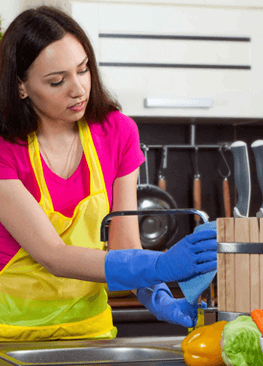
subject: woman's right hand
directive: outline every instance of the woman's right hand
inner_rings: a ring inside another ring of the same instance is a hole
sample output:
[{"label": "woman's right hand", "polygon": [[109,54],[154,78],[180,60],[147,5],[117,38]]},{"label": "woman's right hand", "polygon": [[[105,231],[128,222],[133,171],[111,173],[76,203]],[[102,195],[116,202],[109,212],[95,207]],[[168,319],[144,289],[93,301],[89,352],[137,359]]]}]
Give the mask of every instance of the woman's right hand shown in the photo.
[{"label": "woman's right hand", "polygon": [[166,282],[171,281],[183,281],[193,277],[199,274],[209,272],[217,269],[217,249],[216,230],[206,230],[197,232],[187,236],[174,245],[166,252],[157,259],[156,266],[156,274]]}]

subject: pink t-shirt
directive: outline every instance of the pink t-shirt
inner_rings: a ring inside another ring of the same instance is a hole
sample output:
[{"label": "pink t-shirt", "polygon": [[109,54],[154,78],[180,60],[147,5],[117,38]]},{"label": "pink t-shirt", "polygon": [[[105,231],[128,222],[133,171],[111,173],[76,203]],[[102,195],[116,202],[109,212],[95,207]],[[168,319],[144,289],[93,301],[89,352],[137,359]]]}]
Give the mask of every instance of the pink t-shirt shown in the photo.
[{"label": "pink t-shirt", "polygon": [[[104,177],[110,208],[112,207],[112,193],[113,183],[116,178],[127,175],[135,170],[143,163],[145,159],[140,147],[138,128],[135,122],[130,118],[117,111],[109,113],[103,124],[93,123],[89,124],[91,133],[101,166]],[[43,168],[44,176],[53,204],[55,210],[68,217],[72,217],[75,208],[79,202],[89,195],[89,170],[84,153],[78,167],[71,177],[66,180],[58,176],[51,171],[40,154]],[[24,185],[39,203],[40,199],[40,193],[33,169],[30,162],[27,146],[22,146],[5,141],[1,136],[0,139],[0,179],[20,179]],[[0,222],[0,271],[7,264],[20,248],[19,244],[4,227]]]}]

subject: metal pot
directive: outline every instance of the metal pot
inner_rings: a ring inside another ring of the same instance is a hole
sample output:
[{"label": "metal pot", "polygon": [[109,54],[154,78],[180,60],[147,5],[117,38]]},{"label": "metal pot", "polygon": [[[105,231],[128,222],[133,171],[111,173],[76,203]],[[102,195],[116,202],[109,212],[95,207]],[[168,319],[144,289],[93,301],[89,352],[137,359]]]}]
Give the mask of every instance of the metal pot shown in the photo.
[{"label": "metal pot", "polygon": [[[178,230],[178,225],[174,215],[139,215],[139,221],[140,237],[142,246],[144,249],[157,250],[163,250],[175,243]],[[137,189],[137,200],[138,210],[149,210],[176,209],[178,208],[176,203],[172,196],[166,191],[155,185],[149,184],[148,163],[148,157],[147,155],[148,147],[142,143],[140,147],[144,150],[145,160],[146,184],[140,184],[140,174]]]}]

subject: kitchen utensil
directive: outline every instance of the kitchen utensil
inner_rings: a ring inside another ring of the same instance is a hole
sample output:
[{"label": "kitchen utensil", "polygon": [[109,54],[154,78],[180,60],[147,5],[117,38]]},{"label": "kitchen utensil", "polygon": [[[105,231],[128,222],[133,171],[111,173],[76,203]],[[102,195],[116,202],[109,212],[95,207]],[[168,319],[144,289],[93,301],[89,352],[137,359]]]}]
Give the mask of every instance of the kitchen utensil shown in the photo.
[{"label": "kitchen utensil", "polygon": [[250,200],[251,196],[251,190],[250,169],[247,145],[244,141],[235,141],[231,146],[231,150],[234,156],[234,172],[237,190],[238,192],[238,202],[234,209],[234,217],[248,217],[249,213]]},{"label": "kitchen utensil", "polygon": [[225,217],[231,217],[231,207],[230,194],[228,177],[230,176],[231,172],[231,171],[225,157],[223,153],[223,148],[222,144],[219,148],[219,150],[225,163],[227,167],[228,171],[227,175],[223,175],[219,169],[218,170],[223,179],[223,193],[224,205]]},{"label": "kitchen utensil", "polygon": [[163,146],[162,155],[162,166],[160,170],[159,169],[158,180],[158,186],[162,189],[166,191],[166,173],[167,165],[168,151],[167,147]]},{"label": "kitchen utensil", "polygon": [[[198,170],[198,147],[196,147],[195,150],[195,171],[193,188],[194,206],[194,208],[200,210],[201,208],[201,183],[200,174]],[[200,217],[197,215],[195,215],[194,218],[195,222],[195,226],[198,226],[200,223]]]},{"label": "kitchen utensil", "polygon": [[[263,140],[258,140],[254,142],[253,142],[251,146],[251,147],[253,150],[255,157],[256,162],[257,174],[258,179],[262,194],[263,196]],[[256,215],[258,218],[262,218],[263,216],[263,201],[262,204],[259,210]]]},{"label": "kitchen utensil", "polygon": [[[176,242],[176,238],[178,231],[178,225],[175,216],[163,216],[159,215],[151,216],[144,214],[139,216],[139,224],[141,244],[144,249],[158,250],[162,250],[170,246]],[[139,211],[145,210],[176,209],[178,206],[173,198],[169,193],[157,186],[149,184],[148,161],[148,146],[141,144],[142,149],[144,150],[145,160],[146,184],[141,184],[139,174],[139,183],[137,187],[137,203]]]}]

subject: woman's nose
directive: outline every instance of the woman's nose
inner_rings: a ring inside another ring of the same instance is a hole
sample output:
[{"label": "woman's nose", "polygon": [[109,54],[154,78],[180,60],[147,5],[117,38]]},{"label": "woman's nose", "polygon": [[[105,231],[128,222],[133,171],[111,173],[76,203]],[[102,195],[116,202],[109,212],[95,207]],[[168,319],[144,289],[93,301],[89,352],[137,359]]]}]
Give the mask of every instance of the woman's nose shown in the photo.
[{"label": "woman's nose", "polygon": [[74,79],[72,81],[70,91],[70,95],[73,99],[74,98],[81,96],[85,94],[85,89],[82,84],[78,78],[79,77],[74,77]]}]

